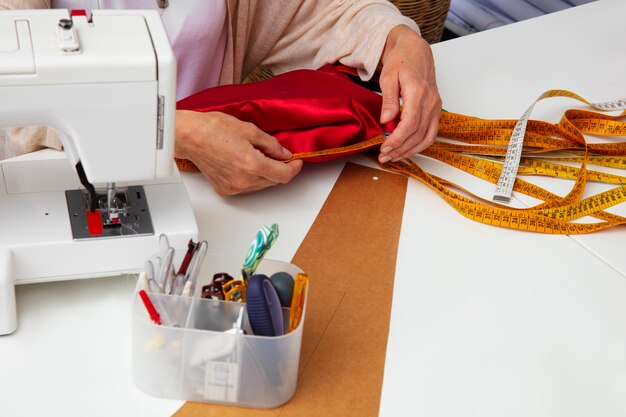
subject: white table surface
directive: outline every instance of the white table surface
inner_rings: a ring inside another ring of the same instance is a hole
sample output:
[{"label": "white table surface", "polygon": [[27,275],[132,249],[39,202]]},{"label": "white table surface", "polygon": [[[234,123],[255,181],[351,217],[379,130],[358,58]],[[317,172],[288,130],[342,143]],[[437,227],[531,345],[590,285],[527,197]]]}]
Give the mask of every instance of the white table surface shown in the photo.
[{"label": "white table surface", "polygon": [[[626,236],[624,227],[595,234],[574,237],[531,234],[493,228],[466,220],[422,185],[412,182],[409,187],[401,234],[380,415],[514,417],[626,416],[626,258],[621,251]],[[518,118],[541,93],[549,89],[569,89],[594,102],[626,97],[626,59],[624,52],[626,1],[607,0],[434,45],[442,103],[446,110],[486,118]],[[565,109],[583,105],[571,99],[548,99],[537,104],[531,118],[557,122]],[[446,167],[445,176],[481,189],[478,183]],[[626,215],[624,203],[611,211]],[[493,194],[493,185],[481,191],[488,197]],[[562,191],[571,189],[570,182]]]},{"label": "white table surface", "polygon": [[[624,229],[576,237],[538,235],[490,227],[467,220],[419,183],[410,182],[401,236],[380,415],[460,416],[626,416],[626,260],[617,253]],[[15,335],[0,337],[0,416],[170,416],[184,402],[148,397],[133,386],[130,371],[130,301],[135,282],[123,277],[17,286],[19,328]],[[624,48],[626,1],[604,0],[597,3],[436,45],[434,49],[441,93],[447,110],[488,118],[516,118],[547,88],[568,88],[593,101],[626,96]],[[209,241],[209,250],[237,255],[244,253],[260,224],[280,223],[281,235],[268,257],[289,261],[304,237],[346,161],[337,161],[320,165],[308,165],[291,184],[228,200],[217,197],[199,174],[184,174],[202,237]],[[532,118],[557,119],[563,109],[577,105],[575,101],[555,99],[537,106]],[[368,164],[364,158],[356,156],[352,161]]]}]

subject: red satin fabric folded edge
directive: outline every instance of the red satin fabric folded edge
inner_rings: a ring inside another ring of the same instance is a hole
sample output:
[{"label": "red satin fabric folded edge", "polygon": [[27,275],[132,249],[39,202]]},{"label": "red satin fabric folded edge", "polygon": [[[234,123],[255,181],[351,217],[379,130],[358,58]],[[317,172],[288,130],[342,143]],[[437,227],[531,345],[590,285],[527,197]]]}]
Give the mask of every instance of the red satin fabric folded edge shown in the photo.
[{"label": "red satin fabric folded edge", "polygon": [[[381,135],[386,131],[393,131],[396,121],[382,126],[379,122],[382,103],[382,97],[376,93],[356,84],[345,74],[331,65],[326,65],[316,70],[297,70],[281,74],[267,80],[248,84],[219,86],[207,89],[181,100],[177,104],[177,109],[204,112],[221,112],[254,124],[260,129],[273,136],[287,149],[293,153],[306,153],[347,146]],[[305,160],[313,162],[323,162],[359,152],[367,148],[361,148],[322,156],[306,157]]]}]

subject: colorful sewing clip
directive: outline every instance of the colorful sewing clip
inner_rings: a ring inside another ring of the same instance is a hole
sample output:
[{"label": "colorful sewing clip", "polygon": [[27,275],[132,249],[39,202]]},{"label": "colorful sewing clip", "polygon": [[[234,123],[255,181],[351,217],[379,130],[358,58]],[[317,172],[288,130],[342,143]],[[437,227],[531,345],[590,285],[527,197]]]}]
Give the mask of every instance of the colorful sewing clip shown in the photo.
[{"label": "colorful sewing clip", "polygon": [[224,300],[225,298],[223,290],[223,286],[226,282],[234,280],[228,273],[222,272],[214,274],[213,279],[211,283],[202,287],[201,298],[215,299],[220,300]]},{"label": "colorful sewing clip", "polygon": [[231,280],[222,285],[222,291],[224,295],[224,301],[242,302],[246,302],[246,284],[241,280]]}]

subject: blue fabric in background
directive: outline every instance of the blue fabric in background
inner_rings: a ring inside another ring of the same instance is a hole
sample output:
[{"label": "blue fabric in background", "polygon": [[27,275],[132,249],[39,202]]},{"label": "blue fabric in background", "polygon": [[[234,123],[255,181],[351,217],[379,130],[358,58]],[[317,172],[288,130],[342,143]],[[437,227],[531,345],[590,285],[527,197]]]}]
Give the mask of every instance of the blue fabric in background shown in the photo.
[{"label": "blue fabric in background", "polygon": [[447,29],[458,35],[464,35],[481,31],[554,12],[591,2],[596,0],[452,0],[446,24]]}]

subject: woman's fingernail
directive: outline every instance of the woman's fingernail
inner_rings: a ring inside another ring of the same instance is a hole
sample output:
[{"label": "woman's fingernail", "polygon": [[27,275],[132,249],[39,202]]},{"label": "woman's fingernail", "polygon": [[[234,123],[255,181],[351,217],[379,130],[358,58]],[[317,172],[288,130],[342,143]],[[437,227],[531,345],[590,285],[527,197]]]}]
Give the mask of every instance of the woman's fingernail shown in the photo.
[{"label": "woman's fingernail", "polygon": [[379,158],[379,162],[384,163],[389,162],[387,161],[391,160],[391,156],[387,155],[383,156]]},{"label": "woman's fingernail", "polygon": [[282,150],[283,148],[283,154],[286,156],[284,157],[291,158],[293,156],[291,152],[287,149],[283,147]]},{"label": "woman's fingernail", "polygon": [[389,146],[386,146],[381,149],[381,153],[388,153],[392,151],[393,149],[393,148]]},{"label": "woman's fingernail", "polygon": [[392,114],[392,111],[390,110],[384,110],[381,115],[381,119],[382,121],[386,121],[390,119]]}]

